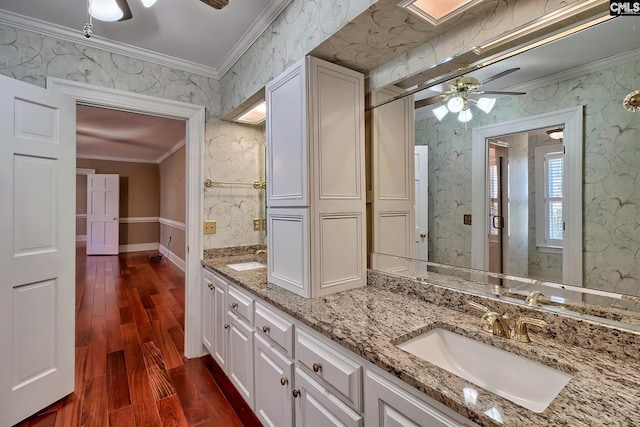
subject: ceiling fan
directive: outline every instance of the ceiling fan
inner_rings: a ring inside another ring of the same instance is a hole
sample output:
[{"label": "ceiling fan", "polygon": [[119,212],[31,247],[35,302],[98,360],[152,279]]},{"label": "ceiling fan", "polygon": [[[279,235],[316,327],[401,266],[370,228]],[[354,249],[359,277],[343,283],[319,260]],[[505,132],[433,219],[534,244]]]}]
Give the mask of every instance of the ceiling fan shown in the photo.
[{"label": "ceiling fan", "polygon": [[[125,21],[132,18],[132,12],[126,0],[111,0],[107,1],[103,0],[90,0],[89,5],[91,15],[101,20],[110,21]],[[221,9],[228,5],[229,0],[200,0],[204,3],[216,9]],[[157,0],[141,0],[142,4],[146,7],[152,6]],[[115,3],[120,11],[109,5]],[[118,18],[121,12],[122,16]]]},{"label": "ceiling fan", "polygon": [[446,106],[439,107],[443,117],[447,112],[460,113],[459,120],[464,121],[465,116],[469,116],[469,104],[473,103],[479,108],[488,113],[495,103],[495,98],[480,97],[483,95],[524,95],[526,92],[490,91],[481,90],[482,86],[492,81],[517,71],[521,68],[512,68],[494,75],[480,82],[477,78],[470,76],[463,76],[455,79],[447,85],[443,93],[427,98],[415,101],[415,109],[441,102],[447,102]]}]

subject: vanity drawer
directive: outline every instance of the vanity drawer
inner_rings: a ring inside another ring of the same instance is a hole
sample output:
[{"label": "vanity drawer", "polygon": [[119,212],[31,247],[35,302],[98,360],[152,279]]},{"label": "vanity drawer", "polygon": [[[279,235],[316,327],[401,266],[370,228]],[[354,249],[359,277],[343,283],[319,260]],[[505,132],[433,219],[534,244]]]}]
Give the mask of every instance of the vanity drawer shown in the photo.
[{"label": "vanity drawer", "polygon": [[230,311],[236,314],[244,320],[251,326],[253,326],[253,315],[254,307],[253,309],[254,302],[253,298],[233,286],[229,286],[227,296],[227,303],[229,311]]},{"label": "vanity drawer", "polygon": [[362,411],[362,365],[328,344],[323,342],[297,327],[296,332],[296,344],[295,349],[297,361],[309,371],[314,378],[322,380],[346,403],[358,412]]},{"label": "vanity drawer", "polygon": [[289,357],[293,357],[293,332],[294,330],[293,323],[285,319],[266,306],[256,302],[255,307],[255,326],[257,331],[265,336],[272,342],[281,347]]}]

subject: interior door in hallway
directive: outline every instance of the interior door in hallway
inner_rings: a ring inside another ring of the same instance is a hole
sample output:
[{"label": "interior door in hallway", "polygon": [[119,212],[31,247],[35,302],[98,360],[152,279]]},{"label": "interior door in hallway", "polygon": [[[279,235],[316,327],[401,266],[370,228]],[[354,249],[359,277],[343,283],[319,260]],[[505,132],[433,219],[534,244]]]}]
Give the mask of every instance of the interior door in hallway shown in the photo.
[{"label": "interior door in hallway", "polygon": [[11,78],[0,76],[0,229],[2,237],[0,241],[0,362],[0,426],[10,426],[71,393],[74,387],[75,257],[75,190],[75,123],[75,102],[69,98]]},{"label": "interior door in hallway", "polygon": [[89,174],[87,177],[87,255],[117,255],[119,250],[119,175],[115,174]]}]

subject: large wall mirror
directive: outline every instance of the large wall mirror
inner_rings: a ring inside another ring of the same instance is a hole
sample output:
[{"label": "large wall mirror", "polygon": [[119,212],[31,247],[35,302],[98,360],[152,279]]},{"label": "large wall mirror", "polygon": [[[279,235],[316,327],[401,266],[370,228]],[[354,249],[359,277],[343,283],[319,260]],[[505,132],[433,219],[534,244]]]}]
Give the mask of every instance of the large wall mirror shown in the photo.
[{"label": "large wall mirror", "polygon": [[[640,110],[632,105],[640,100],[628,96],[640,88],[640,26],[634,16],[606,20],[533,49],[524,48],[516,55],[470,71],[425,87],[413,86],[405,90],[412,94],[381,105],[375,109],[402,110],[409,104],[413,107],[414,170],[412,219],[403,224],[407,235],[381,229],[386,243],[382,252],[427,260],[431,262],[494,271],[640,298]],[[637,299],[629,298],[625,308],[640,308]],[[373,182],[385,180],[384,176],[373,176]],[[582,299],[598,302],[594,295]],[[408,134],[395,132],[399,139]]]}]

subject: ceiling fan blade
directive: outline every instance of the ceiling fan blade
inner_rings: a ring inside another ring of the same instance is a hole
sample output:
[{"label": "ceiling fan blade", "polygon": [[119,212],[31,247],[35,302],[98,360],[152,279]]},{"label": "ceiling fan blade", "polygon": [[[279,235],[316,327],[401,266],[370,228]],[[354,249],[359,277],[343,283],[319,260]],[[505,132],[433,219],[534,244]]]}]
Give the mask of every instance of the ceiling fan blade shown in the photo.
[{"label": "ceiling fan blade", "polygon": [[520,70],[520,68],[512,68],[499,73],[492,76],[486,79],[479,84],[483,85],[499,78],[503,77],[516,71]]},{"label": "ceiling fan blade", "polygon": [[124,21],[128,20],[132,18],[132,13],[126,0],[116,0],[117,5],[118,5],[123,12],[123,17],[117,21]]},{"label": "ceiling fan blade", "polygon": [[200,0],[204,3],[216,9],[221,9],[228,5],[229,0]]},{"label": "ceiling fan blade", "polygon": [[437,95],[431,97],[415,101],[415,109],[421,108],[425,106],[431,105],[443,101],[443,96],[441,95]]},{"label": "ceiling fan blade", "polygon": [[527,93],[525,92],[518,92],[500,91],[480,91],[477,93],[484,94],[504,95],[524,95]]}]

